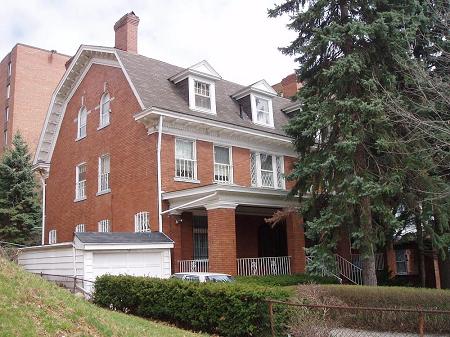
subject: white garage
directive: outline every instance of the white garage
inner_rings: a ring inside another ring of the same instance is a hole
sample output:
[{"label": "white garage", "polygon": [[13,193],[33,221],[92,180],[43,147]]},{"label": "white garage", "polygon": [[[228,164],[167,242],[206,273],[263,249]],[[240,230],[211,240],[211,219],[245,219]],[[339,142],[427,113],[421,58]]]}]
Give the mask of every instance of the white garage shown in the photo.
[{"label": "white garage", "polygon": [[77,287],[81,288],[88,292],[92,291],[92,282],[99,276],[106,274],[116,275],[123,274],[164,278],[168,278],[171,274],[171,259],[170,250],[173,246],[173,241],[164,234],[159,232],[137,233],[107,233],[88,232],[84,233],[76,233],[73,242],[25,248],[21,249],[18,260],[19,264],[29,271],[35,273],[42,273],[44,277],[71,286],[74,276],[78,278]]}]

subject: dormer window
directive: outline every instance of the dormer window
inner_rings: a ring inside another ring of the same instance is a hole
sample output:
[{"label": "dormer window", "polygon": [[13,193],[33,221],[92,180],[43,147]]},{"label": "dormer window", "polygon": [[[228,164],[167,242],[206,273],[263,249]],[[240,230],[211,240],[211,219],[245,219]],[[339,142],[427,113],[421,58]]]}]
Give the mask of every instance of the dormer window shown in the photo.
[{"label": "dormer window", "polygon": [[269,84],[264,80],[255,83],[250,86],[243,88],[231,96],[236,100],[237,100],[241,107],[241,113],[244,113],[256,124],[269,127],[274,127],[274,123],[272,101],[272,97],[277,96],[277,94]]},{"label": "dormer window", "polygon": [[195,103],[195,107],[198,108],[202,109],[211,110],[211,105],[210,84],[208,83],[203,82],[196,80],[194,80],[194,87]]},{"label": "dormer window", "polygon": [[188,92],[189,110],[213,114],[216,114],[215,89],[216,80],[217,81],[221,79],[220,75],[205,61],[199,63],[180,72],[168,79],[181,88],[182,88],[184,92]]}]

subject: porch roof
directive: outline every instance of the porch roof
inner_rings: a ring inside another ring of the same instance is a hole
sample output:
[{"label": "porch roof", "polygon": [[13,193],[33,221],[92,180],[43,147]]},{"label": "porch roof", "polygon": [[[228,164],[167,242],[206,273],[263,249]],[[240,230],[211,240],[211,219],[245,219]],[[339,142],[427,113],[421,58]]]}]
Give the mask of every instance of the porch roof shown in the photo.
[{"label": "porch roof", "polygon": [[235,185],[212,184],[210,185],[193,188],[171,192],[166,192],[162,194],[162,199],[168,201],[170,205],[169,210],[164,212],[176,213],[185,210],[203,207],[207,209],[222,208],[234,208],[240,205],[278,208],[282,208],[296,205],[298,201],[297,198],[289,196],[288,191],[275,189],[263,188],[246,187]]}]

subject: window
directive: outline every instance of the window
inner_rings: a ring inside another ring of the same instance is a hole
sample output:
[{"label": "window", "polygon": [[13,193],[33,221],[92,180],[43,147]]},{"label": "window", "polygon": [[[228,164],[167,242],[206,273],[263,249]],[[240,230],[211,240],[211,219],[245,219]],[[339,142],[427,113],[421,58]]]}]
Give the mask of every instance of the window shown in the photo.
[{"label": "window", "polygon": [[11,77],[12,73],[12,65],[11,60],[8,64],[8,72],[7,70],[8,77]]},{"label": "window", "polygon": [[252,119],[255,124],[261,124],[259,125],[269,126],[273,127],[274,123],[273,122],[273,117],[272,100],[268,98],[264,98],[253,94],[251,95],[252,115]]},{"label": "window", "polygon": [[176,138],[175,145],[175,176],[180,179],[187,180],[195,180],[197,175],[197,170],[195,148],[195,141],[191,140]]},{"label": "window", "polygon": [[281,157],[263,153],[251,153],[251,182],[252,186],[257,187],[265,187],[283,189],[285,188],[284,184],[284,176],[283,178],[284,171],[283,158]]},{"label": "window", "polygon": [[403,275],[408,274],[408,267],[407,269],[408,260],[406,252],[407,251],[403,249],[401,250],[396,250],[396,264],[397,274],[399,275]]},{"label": "window", "polygon": [[77,139],[80,139],[86,137],[87,125],[87,111],[85,107],[83,106],[82,106],[79,111],[78,116],[78,124],[77,135]]},{"label": "window", "polygon": [[209,110],[211,110],[211,105],[210,88],[210,84],[194,80],[195,105],[198,108]]},{"label": "window", "polygon": [[6,128],[4,131],[4,145],[7,145],[8,143],[8,134]]},{"label": "window", "polygon": [[5,123],[9,121],[9,107],[6,107],[5,112],[5,117],[4,119]]},{"label": "window", "polygon": [[214,181],[221,183],[232,183],[232,179],[231,148],[227,147],[219,146],[214,146]]},{"label": "window", "polygon": [[102,95],[100,103],[100,119],[99,128],[105,127],[105,126],[109,125],[110,121],[110,96],[107,92]]},{"label": "window", "polygon": [[55,244],[57,241],[57,233],[55,229],[49,231],[49,238],[48,240],[49,244]]},{"label": "window", "polygon": [[100,157],[99,156],[98,178],[98,191],[99,193],[104,192],[109,192],[110,190],[110,156],[108,155],[104,155]]},{"label": "window", "polygon": [[140,213],[136,213],[134,217],[135,227],[135,232],[148,232],[150,231],[149,220],[149,212],[138,212]]},{"label": "window", "polygon": [[85,224],[78,224],[77,226],[76,224],[75,231],[76,233],[85,232]]},{"label": "window", "polygon": [[6,98],[9,99],[10,97],[10,84],[8,84],[6,88]]},{"label": "window", "polygon": [[86,199],[86,173],[87,165],[84,163],[77,165],[76,170],[76,184],[75,188],[76,194],[75,200],[82,200]]},{"label": "window", "polygon": [[198,77],[189,76],[188,80],[189,100],[189,108],[192,110],[201,112],[208,113],[216,114],[215,89],[215,82],[213,81]]},{"label": "window", "polygon": [[98,222],[98,232],[110,232],[110,221],[107,219],[105,219]]}]

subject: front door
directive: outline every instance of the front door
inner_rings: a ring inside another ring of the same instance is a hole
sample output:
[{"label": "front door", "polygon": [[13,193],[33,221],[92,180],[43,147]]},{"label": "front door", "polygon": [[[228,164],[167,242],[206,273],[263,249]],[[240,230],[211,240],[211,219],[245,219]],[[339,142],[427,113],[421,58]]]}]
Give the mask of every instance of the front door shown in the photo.
[{"label": "front door", "polygon": [[202,259],[208,259],[208,222],[206,216],[193,216],[193,256],[195,260]]},{"label": "front door", "polygon": [[286,222],[280,222],[272,228],[270,225],[265,223],[261,225],[258,230],[258,243],[259,257],[266,257],[287,256],[287,247],[286,226]]}]

